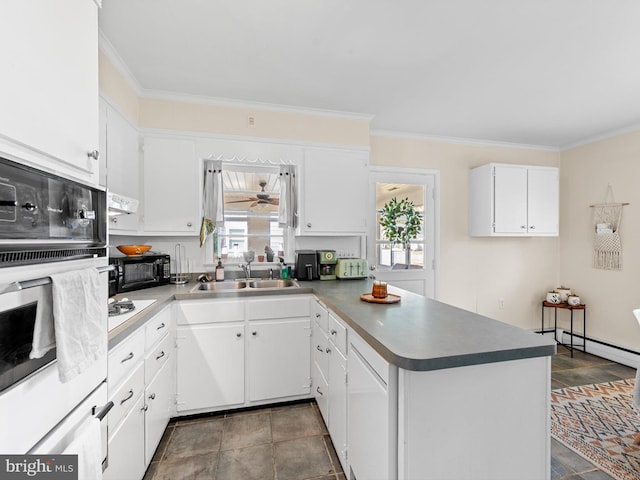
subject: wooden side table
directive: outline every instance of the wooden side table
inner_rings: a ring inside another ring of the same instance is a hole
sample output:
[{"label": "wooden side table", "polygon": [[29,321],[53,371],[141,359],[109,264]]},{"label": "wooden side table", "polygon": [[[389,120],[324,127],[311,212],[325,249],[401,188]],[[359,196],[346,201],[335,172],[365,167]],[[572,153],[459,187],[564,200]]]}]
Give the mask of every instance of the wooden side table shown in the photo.
[{"label": "wooden side table", "polygon": [[[554,339],[558,344],[569,348],[571,357],[573,358],[574,349],[580,350],[586,353],[586,305],[582,304],[577,306],[572,306],[566,303],[555,304],[545,301],[542,302],[541,325],[541,332],[544,333],[544,320],[545,308],[554,308]],[[562,343],[557,337],[557,315],[558,309],[566,310],[570,310],[570,328],[571,340],[569,344]],[[574,345],[574,310],[582,311],[583,315],[582,320],[582,344]]]}]

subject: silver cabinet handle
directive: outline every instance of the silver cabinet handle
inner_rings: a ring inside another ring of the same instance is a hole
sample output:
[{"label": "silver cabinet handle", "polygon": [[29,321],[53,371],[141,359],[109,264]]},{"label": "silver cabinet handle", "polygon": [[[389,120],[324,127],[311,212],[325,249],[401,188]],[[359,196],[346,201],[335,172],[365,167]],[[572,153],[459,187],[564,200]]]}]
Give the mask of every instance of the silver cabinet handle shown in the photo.
[{"label": "silver cabinet handle", "polygon": [[189,227],[193,226],[192,225],[192,222],[188,222],[187,225]]},{"label": "silver cabinet handle", "polygon": [[147,412],[146,411],[148,410],[149,406],[145,404],[141,409],[141,411]]},{"label": "silver cabinet handle", "polygon": [[148,398],[152,400],[154,400],[156,398],[156,394],[155,393],[151,393],[153,394],[150,394]]},{"label": "silver cabinet handle", "polygon": [[331,349],[330,348],[326,348],[326,353],[329,354],[331,353]]},{"label": "silver cabinet handle", "polygon": [[331,335],[336,335],[337,333],[337,331],[333,329],[330,331]]},{"label": "silver cabinet handle", "polygon": [[130,352],[126,357],[121,360],[121,363],[123,363],[130,360],[134,358],[134,353],[132,352]]},{"label": "silver cabinet handle", "polygon": [[98,160],[100,155],[99,151],[95,150],[93,150],[86,153],[89,158],[91,158],[94,160]]},{"label": "silver cabinet handle", "polygon": [[320,387],[319,389],[319,385],[316,390],[318,394],[319,393],[322,397],[324,395],[322,391],[321,393]]},{"label": "silver cabinet handle", "polygon": [[157,356],[156,355],[156,360],[158,360],[163,357],[165,356],[165,352],[164,351],[160,351],[162,352]]},{"label": "silver cabinet handle", "polygon": [[306,224],[307,228],[311,228],[312,226],[313,225],[309,222]]},{"label": "silver cabinet handle", "polygon": [[166,326],[164,322],[160,324],[157,328],[157,330],[159,330],[165,327]]},{"label": "silver cabinet handle", "polygon": [[316,347],[318,351],[323,352],[323,348],[319,345],[316,346],[318,347]]},{"label": "silver cabinet handle", "polygon": [[120,405],[121,405],[132,398],[134,396],[134,392],[132,388],[129,392],[128,396],[123,399],[120,401]]},{"label": "silver cabinet handle", "polygon": [[526,229],[526,225],[521,225],[520,229],[521,228],[522,229]]},{"label": "silver cabinet handle", "polygon": [[316,313],[316,318],[320,318],[321,316],[321,314],[320,313]]},{"label": "silver cabinet handle", "polygon": [[236,333],[236,335],[239,339],[242,335],[241,333]]},{"label": "silver cabinet handle", "polygon": [[534,229],[536,228],[535,225],[531,225],[533,226],[528,227],[533,230]]},{"label": "silver cabinet handle", "polygon": [[252,336],[257,336],[257,331],[252,331]]}]

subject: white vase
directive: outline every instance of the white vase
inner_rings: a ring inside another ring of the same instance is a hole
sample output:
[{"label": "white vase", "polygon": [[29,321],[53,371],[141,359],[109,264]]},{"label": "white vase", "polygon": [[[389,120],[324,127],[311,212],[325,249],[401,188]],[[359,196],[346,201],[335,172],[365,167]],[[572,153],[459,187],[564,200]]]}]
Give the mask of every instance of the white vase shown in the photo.
[{"label": "white vase", "polygon": [[548,292],[546,295],[546,300],[548,303],[555,304],[559,304],[561,303],[560,294],[557,292]]}]

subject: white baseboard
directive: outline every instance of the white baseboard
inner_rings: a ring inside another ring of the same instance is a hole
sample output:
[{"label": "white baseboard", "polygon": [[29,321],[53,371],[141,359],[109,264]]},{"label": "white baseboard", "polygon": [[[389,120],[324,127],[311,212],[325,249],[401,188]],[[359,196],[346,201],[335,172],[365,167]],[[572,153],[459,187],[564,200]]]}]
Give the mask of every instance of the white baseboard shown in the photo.
[{"label": "white baseboard", "polygon": [[[628,350],[587,338],[586,341],[586,352],[598,356],[636,369],[640,367],[640,353],[627,351]],[[569,344],[571,341],[571,334],[559,328],[557,330],[557,339],[564,344]],[[575,335],[573,340],[575,345],[581,345],[583,340],[580,336]],[[544,335],[548,335],[553,336],[554,330],[544,331]]]}]

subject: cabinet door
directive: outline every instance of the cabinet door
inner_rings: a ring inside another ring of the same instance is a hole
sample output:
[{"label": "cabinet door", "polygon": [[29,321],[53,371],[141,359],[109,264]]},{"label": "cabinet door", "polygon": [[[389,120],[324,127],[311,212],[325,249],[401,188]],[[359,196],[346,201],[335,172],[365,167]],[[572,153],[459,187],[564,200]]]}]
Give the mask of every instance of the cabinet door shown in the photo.
[{"label": "cabinet door", "polygon": [[248,372],[249,378],[250,400],[254,401],[309,394],[311,381],[310,368],[310,322],[307,318],[278,321],[252,322],[249,326],[247,342],[249,350],[249,365]]},{"label": "cabinet door", "polygon": [[346,472],[347,426],[347,360],[334,345],[330,342],[329,391],[329,414],[328,429],[337,454],[344,469]]},{"label": "cabinet door", "polygon": [[201,325],[177,327],[177,411],[184,411],[244,403],[244,326],[240,324],[232,325]]},{"label": "cabinet door", "polygon": [[173,411],[175,394],[174,396],[173,356],[170,356],[151,383],[147,385],[145,392],[145,403],[147,407],[145,414],[145,461],[148,466],[160,441],[171,416]]},{"label": "cabinet door", "polygon": [[529,233],[541,235],[557,235],[559,231],[559,174],[557,168],[529,168],[528,173],[528,227]]},{"label": "cabinet door", "polygon": [[143,478],[146,468],[144,446],[144,397],[140,395],[133,408],[117,430],[111,437],[108,448],[108,467],[103,474],[103,480],[139,480]]},{"label": "cabinet door", "polygon": [[516,233],[527,234],[527,171],[526,167],[496,166],[494,176],[494,232],[497,234],[504,233],[508,233],[512,234]]},{"label": "cabinet door", "polygon": [[372,367],[356,350],[352,345],[349,350],[348,358],[349,372],[348,399],[348,444],[349,464],[357,478],[395,478],[391,471],[390,453],[393,449],[390,427],[390,416],[388,394],[386,386]]},{"label": "cabinet door", "polygon": [[68,173],[89,183],[98,183],[98,160],[87,157],[87,152],[98,149],[98,8],[94,2],[85,0],[70,0],[62,2],[52,2],[48,0],[4,0],[2,4],[2,14],[0,18],[0,42],[3,46],[2,63],[5,69],[0,97],[3,112],[0,116],[0,131],[5,137],[43,153],[43,166]]},{"label": "cabinet door", "polygon": [[197,159],[195,155],[195,141],[188,139],[146,137],[144,141],[143,186],[143,228],[145,233],[154,234],[173,234],[177,235],[198,233],[200,226],[200,218],[198,201],[199,193],[202,189],[199,180]]},{"label": "cabinet door", "polygon": [[[100,157],[105,157],[106,175],[107,186],[110,191],[133,198],[139,199],[139,169],[140,165],[139,156],[139,138],[137,128],[116,110],[106,104],[106,125],[103,132],[106,137],[105,142],[105,149]],[[138,214],[111,216],[110,233],[136,233],[138,225]]]},{"label": "cabinet door", "polygon": [[367,153],[333,150],[306,150],[301,185],[301,210],[300,233],[306,234],[331,233],[335,232],[344,233],[365,233],[366,228],[368,180]]}]

